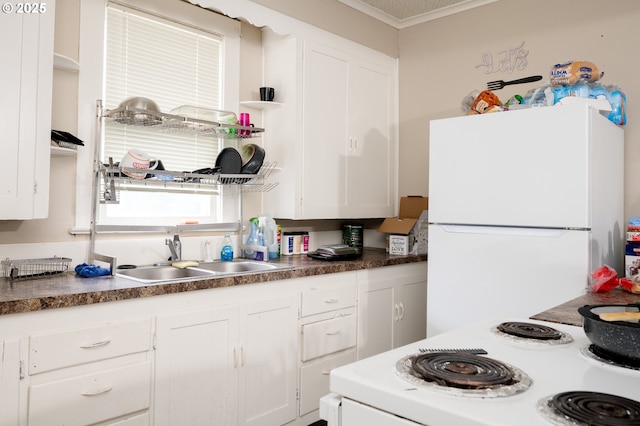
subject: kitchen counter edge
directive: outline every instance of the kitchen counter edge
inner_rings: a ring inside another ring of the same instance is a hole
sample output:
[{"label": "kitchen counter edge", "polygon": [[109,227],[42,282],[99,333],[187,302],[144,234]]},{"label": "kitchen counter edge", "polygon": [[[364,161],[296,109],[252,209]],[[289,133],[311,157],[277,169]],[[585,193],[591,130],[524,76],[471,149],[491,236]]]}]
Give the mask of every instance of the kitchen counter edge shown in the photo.
[{"label": "kitchen counter edge", "polygon": [[210,278],[193,281],[147,284],[115,276],[107,276],[88,278],[83,278],[71,273],[55,277],[21,281],[11,281],[5,278],[0,278],[0,315],[29,312],[154,296],[274,281],[311,276],[344,272],[426,261],[427,255],[404,256],[390,255],[382,249],[364,248],[362,258],[345,261],[324,261],[312,259],[304,255],[284,256],[272,262],[289,265],[289,269],[259,273]]},{"label": "kitchen counter edge", "polygon": [[530,317],[531,319],[558,323],[576,326],[582,326],[582,318],[578,312],[578,308],[586,305],[609,304],[627,304],[640,303],[640,294],[633,294],[618,288],[611,291],[598,293],[594,292],[589,292],[581,296],[537,314]]}]

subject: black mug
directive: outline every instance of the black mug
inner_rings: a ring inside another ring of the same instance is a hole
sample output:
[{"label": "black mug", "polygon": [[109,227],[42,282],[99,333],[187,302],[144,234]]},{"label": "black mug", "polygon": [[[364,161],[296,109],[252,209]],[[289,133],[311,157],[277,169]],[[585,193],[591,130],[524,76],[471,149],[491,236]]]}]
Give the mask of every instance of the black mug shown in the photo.
[{"label": "black mug", "polygon": [[270,87],[260,87],[260,100],[263,101],[273,101],[274,99],[275,92],[274,88]]}]

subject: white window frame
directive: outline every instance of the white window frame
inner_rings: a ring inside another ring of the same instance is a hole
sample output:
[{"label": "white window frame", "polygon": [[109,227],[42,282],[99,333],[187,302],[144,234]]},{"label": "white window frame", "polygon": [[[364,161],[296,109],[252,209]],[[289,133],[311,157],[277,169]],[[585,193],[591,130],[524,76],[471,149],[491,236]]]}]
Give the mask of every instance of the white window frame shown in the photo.
[{"label": "white window frame", "polygon": [[[74,225],[70,232],[74,234],[87,232],[90,226],[92,217],[92,197],[94,177],[94,155],[97,139],[96,101],[101,99],[102,93],[104,54],[104,28],[106,9],[104,0],[83,0],[80,19],[80,31],[78,93],[78,135],[86,144],[85,148],[78,151],[76,166],[76,212]],[[238,111],[239,101],[240,50],[240,33],[241,27],[239,22],[210,12],[201,23],[196,16],[197,25],[204,25],[209,31],[213,30],[224,37],[223,59],[224,67],[223,74],[224,84],[222,96],[224,110]],[[194,15],[202,16],[194,5],[173,0],[127,0],[119,3],[148,12],[178,18],[192,19]]]},{"label": "white window frame", "polygon": [[[97,211],[98,223],[104,225],[169,226],[186,222],[197,223],[216,223],[222,219],[222,198],[216,190],[205,193],[187,193],[183,191],[146,191],[145,187],[133,185],[130,190],[119,190],[119,204],[100,204]],[[146,129],[126,127],[108,121],[103,123],[102,129],[103,135],[102,139],[100,159],[106,162],[107,138],[111,132],[116,142],[121,141],[139,148],[145,152],[156,154],[166,151],[173,151],[173,147],[191,143],[194,136],[177,133],[167,133]],[[144,26],[138,28],[155,28],[145,26],[154,23],[170,30],[177,29],[176,36],[180,37],[184,31],[220,41],[220,54],[223,50],[224,38],[216,33],[196,28],[190,23],[186,24],[137,10],[121,4],[110,2],[106,7],[114,12],[111,16],[117,19],[122,18]],[[206,149],[221,149],[224,142],[209,135],[202,135],[199,142]],[[209,162],[196,165],[183,161],[182,168],[169,167],[175,171],[190,171],[207,167],[212,167],[215,161],[215,152]],[[167,99],[162,90],[155,94],[161,97],[149,96],[155,101],[159,101],[161,110],[166,113],[175,104],[176,99]],[[134,95],[143,95],[147,93],[129,93],[119,99],[107,99],[107,80],[105,76],[105,93],[103,106],[108,109],[116,108],[123,98]],[[188,105],[196,105],[219,109],[222,105],[203,104],[197,101],[188,101]],[[147,145],[156,140],[163,147],[155,151]],[[222,87],[216,87],[216,94],[221,104],[223,92]],[[115,85],[111,88],[126,91],[129,83],[123,85]],[[125,131],[134,135],[127,139],[118,139]],[[114,162],[119,161],[125,153],[124,151],[113,157]],[[170,158],[160,155],[166,165],[170,165]],[[220,83],[224,85],[224,74],[220,72]],[[167,105],[163,105],[160,99],[164,99]],[[107,18],[106,33],[109,34]],[[221,64],[225,59],[220,55]],[[191,210],[184,206],[192,206]],[[210,13],[203,10],[200,13]]]}]

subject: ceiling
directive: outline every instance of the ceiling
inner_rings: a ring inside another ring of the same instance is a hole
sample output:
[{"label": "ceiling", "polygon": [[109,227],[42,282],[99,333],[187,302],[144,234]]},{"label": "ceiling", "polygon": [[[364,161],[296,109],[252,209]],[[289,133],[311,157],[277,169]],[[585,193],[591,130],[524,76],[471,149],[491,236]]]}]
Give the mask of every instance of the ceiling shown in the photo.
[{"label": "ceiling", "polygon": [[337,0],[345,4],[392,26],[399,29],[442,17],[497,1],[498,0]]}]

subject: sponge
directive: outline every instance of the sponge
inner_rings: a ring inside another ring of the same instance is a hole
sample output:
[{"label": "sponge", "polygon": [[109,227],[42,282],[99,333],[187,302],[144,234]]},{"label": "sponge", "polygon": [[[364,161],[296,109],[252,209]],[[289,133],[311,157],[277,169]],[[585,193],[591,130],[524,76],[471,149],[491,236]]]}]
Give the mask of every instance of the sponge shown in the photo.
[{"label": "sponge", "polygon": [[171,264],[171,266],[181,269],[182,269],[193,266],[198,266],[199,264],[198,262],[192,261],[176,261]]}]

